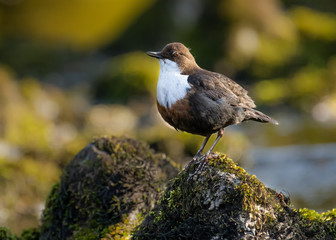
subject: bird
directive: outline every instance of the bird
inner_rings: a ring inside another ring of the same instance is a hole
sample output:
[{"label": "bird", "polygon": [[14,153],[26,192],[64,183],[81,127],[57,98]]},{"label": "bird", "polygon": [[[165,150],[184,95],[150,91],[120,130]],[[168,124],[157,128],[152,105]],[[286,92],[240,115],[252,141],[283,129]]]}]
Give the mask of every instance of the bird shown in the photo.
[{"label": "bird", "polygon": [[[204,136],[205,138],[201,146],[193,158],[186,167],[190,166],[191,162],[200,160],[200,164],[197,170],[202,170],[213,149],[224,134],[224,128],[250,120],[265,123],[270,123],[278,125],[278,122],[267,115],[255,109],[256,105],[250,96],[248,96],[248,91],[225,75],[215,72],[209,71],[199,67],[189,49],[184,44],[177,42],[166,44],[160,52],[150,51],[146,52],[148,56],[155,58],[159,60],[160,69],[157,87],[157,91],[156,102],[158,111],[164,120],[175,129],[193,134]],[[217,137],[205,155],[201,155],[210,137],[213,133],[217,133]]]}]

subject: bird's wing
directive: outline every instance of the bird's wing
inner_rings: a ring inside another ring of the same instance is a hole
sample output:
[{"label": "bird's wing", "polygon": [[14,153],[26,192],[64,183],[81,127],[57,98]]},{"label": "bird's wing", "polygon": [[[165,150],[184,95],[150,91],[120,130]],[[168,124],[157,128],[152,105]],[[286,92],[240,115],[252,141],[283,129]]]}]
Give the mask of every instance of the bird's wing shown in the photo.
[{"label": "bird's wing", "polygon": [[190,75],[188,79],[188,82],[195,87],[197,91],[201,91],[214,101],[225,98],[225,101],[232,105],[240,106],[245,107],[252,108],[256,107],[253,100],[248,96],[248,92],[242,87],[238,84],[229,78],[221,74],[207,71],[203,70],[203,71]]}]

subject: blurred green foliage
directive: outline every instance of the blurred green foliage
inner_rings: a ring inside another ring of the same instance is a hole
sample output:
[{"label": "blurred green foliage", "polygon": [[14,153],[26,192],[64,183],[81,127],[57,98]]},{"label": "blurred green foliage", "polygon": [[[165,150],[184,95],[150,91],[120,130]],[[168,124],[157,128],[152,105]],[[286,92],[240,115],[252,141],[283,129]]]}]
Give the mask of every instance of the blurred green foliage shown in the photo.
[{"label": "blurred green foliage", "polygon": [[[159,51],[167,42],[180,41],[189,46],[199,65],[207,69],[223,73],[247,87],[260,108],[280,121],[281,128],[252,123],[229,129],[217,148],[236,160],[244,160],[245,151],[255,144],[272,146],[305,143],[336,142],[336,6],[333,0],[314,1],[310,0],[264,0],[166,1],[162,0],[86,1],[0,0],[0,214],[0,225],[9,226],[16,234],[24,228],[36,226],[43,203],[51,185],[57,180],[64,165],[95,135],[128,135],[146,140],[155,148],[184,163],[196,152],[203,139],[186,133],[176,133],[163,122],[155,109],[155,90],[159,67],[156,61],[147,57],[143,52],[150,50]],[[244,133],[239,132],[244,127]]]},{"label": "blurred green foliage", "polygon": [[[95,89],[95,98],[117,102],[127,102],[133,99],[148,95],[155,92],[156,81],[157,81],[159,71],[159,67],[156,61],[147,57],[144,53],[137,52],[130,53],[115,57],[106,63],[102,74],[98,77]],[[153,97],[155,97],[154,93]]]},{"label": "blurred green foliage", "polygon": [[116,39],[134,20],[140,14],[153,3],[153,0],[144,0],[140,1],[134,0],[125,0],[121,2],[116,0],[85,1],[79,0],[68,1],[64,0],[58,1],[50,1],[36,0],[26,1],[4,0],[0,2],[1,6],[1,27],[3,34],[21,38],[22,36],[36,39],[40,41],[48,41],[54,44],[67,44],[76,49],[81,49],[85,50],[98,48],[101,44],[106,44],[106,41]]}]

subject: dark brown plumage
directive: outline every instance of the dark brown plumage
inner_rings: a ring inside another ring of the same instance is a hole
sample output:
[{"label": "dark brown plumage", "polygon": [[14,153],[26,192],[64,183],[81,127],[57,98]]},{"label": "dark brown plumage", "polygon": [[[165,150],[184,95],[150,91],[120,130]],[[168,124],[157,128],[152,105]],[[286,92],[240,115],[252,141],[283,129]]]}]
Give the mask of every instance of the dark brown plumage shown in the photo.
[{"label": "dark brown plumage", "polygon": [[209,138],[213,133],[218,132],[218,135],[213,145],[203,158],[204,162],[218,141],[222,136],[225,127],[250,120],[261,122],[269,122],[275,124],[279,124],[275,120],[255,109],[254,101],[248,96],[248,92],[238,84],[224,75],[206,70],[199,67],[188,49],[182,43],[169,43],[159,52],[147,52],[148,55],[159,59],[161,68],[158,85],[158,99],[157,103],[158,109],[163,119],[176,129],[207,137],[194,158],[195,161],[201,154]]}]

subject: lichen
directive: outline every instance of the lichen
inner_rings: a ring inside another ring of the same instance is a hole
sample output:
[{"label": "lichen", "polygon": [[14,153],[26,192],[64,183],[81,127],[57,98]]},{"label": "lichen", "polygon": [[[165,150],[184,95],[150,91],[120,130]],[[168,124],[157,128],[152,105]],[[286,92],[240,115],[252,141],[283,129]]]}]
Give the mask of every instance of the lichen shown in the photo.
[{"label": "lichen", "polygon": [[251,239],[332,239],[336,237],[335,230],[335,210],[319,215],[310,211],[296,210],[289,206],[289,198],[267,187],[254,176],[249,174],[224,155],[212,157],[208,160],[206,169],[201,173],[195,173],[199,163],[194,164],[187,170],[182,171],[170,184],[154,209],[150,212],[134,234],[134,239]]},{"label": "lichen", "polygon": [[[215,236],[216,229],[220,226],[225,227],[228,232],[234,232],[235,226],[235,222],[230,221],[238,212],[236,208],[234,190],[240,181],[236,176],[241,169],[235,168],[239,171],[223,172],[218,168],[207,168],[202,174],[198,174],[191,176],[197,167],[197,165],[192,165],[188,171],[181,171],[170,185],[156,207],[146,218],[137,231],[134,236],[135,239],[146,239],[151,237],[158,238],[178,239],[179,238],[191,238],[196,236],[200,239],[207,239],[211,236]],[[221,161],[209,161],[208,165],[219,164],[223,159],[219,159]],[[221,215],[224,211],[230,213],[227,215]],[[217,224],[208,224],[211,222],[217,222]],[[221,185],[224,181],[225,185]],[[223,160],[228,162],[228,159]]]}]

